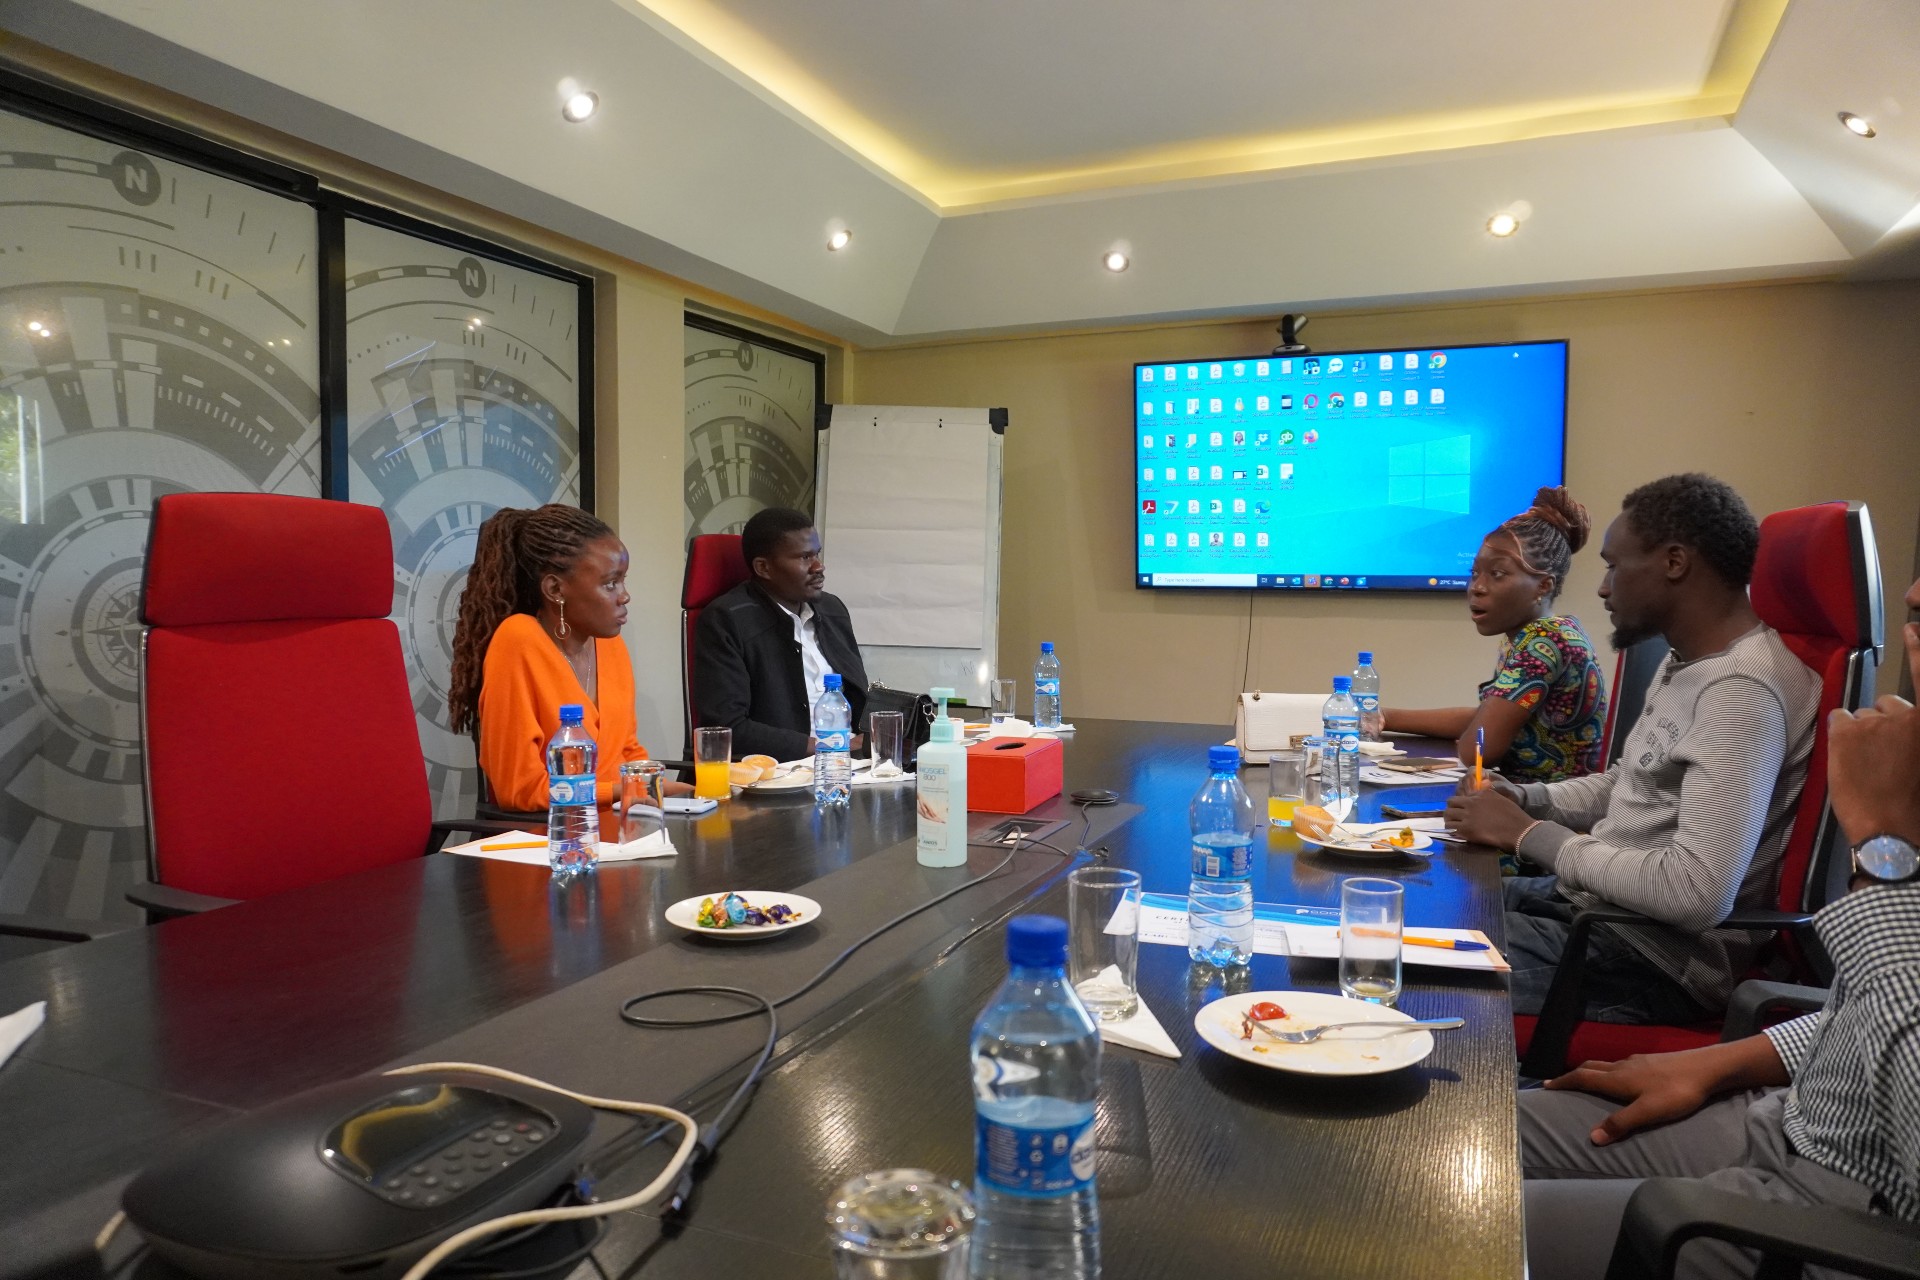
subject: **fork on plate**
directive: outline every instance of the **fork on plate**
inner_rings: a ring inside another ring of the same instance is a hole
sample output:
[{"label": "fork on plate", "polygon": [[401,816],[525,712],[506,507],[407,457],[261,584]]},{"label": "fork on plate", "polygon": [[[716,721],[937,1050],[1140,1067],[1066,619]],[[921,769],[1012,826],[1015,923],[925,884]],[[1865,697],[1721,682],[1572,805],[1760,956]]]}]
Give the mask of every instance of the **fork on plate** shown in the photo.
[{"label": "fork on plate", "polygon": [[1393,1034],[1418,1030],[1456,1029],[1464,1026],[1464,1017],[1451,1017],[1402,1023],[1370,1022],[1352,1022],[1326,1025],[1296,1030],[1281,1030],[1270,1027],[1259,1021],[1247,1019],[1248,1023],[1276,1039],[1289,1043],[1302,1044],[1313,1043],[1330,1031],[1354,1028],[1365,1028],[1388,1034]]}]

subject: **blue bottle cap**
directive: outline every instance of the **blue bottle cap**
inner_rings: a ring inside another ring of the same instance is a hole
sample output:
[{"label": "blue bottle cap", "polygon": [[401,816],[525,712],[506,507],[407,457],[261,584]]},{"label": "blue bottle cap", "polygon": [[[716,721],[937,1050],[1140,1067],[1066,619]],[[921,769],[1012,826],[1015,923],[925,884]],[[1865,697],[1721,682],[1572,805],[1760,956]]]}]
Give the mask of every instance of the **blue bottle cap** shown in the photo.
[{"label": "blue bottle cap", "polygon": [[1351,690],[1351,676],[1342,675],[1333,677],[1333,690],[1337,693],[1345,693]]},{"label": "blue bottle cap", "polygon": [[825,673],[823,680],[824,689],[830,691],[837,691],[843,688],[843,678],[840,673]]},{"label": "blue bottle cap", "polygon": [[1017,967],[1060,968],[1065,965],[1068,933],[1066,921],[1060,917],[1047,915],[1022,915],[1009,920],[1007,931],[1007,957],[1010,965]]},{"label": "blue bottle cap", "polygon": [[584,713],[582,704],[564,704],[559,707],[559,720],[562,725],[583,725]]},{"label": "blue bottle cap", "polygon": [[1373,655],[1372,651],[1360,651],[1358,654],[1358,665],[1365,666],[1371,665],[1373,661]]},{"label": "blue bottle cap", "polygon": [[1237,773],[1241,759],[1237,748],[1230,745],[1213,745],[1208,748],[1208,765],[1210,772],[1232,771]]},{"label": "blue bottle cap", "polygon": [[1041,642],[1041,652],[1044,654],[1050,654],[1054,652],[1054,646],[1052,642]]}]

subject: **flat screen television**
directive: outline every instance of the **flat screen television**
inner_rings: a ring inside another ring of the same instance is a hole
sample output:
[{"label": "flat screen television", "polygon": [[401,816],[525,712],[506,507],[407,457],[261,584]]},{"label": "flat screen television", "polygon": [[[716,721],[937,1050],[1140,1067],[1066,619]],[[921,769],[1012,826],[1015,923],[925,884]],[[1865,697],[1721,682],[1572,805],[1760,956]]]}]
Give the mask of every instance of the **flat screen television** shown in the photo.
[{"label": "flat screen television", "polygon": [[1568,343],[1558,341],[1148,362],[1134,366],[1137,588],[1464,591],[1477,545],[1499,522],[1527,508],[1539,486],[1564,483]]}]

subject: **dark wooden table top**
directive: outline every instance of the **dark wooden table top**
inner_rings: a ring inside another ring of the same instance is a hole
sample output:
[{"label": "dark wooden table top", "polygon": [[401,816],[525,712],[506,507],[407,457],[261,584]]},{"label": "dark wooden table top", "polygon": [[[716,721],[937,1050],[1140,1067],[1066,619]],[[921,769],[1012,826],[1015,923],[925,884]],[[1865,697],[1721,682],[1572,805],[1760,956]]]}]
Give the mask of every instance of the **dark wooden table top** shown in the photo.
[{"label": "dark wooden table top", "polygon": [[[491,1023],[520,1036],[547,1012],[562,1022],[595,976],[677,938],[659,910],[679,898],[739,885],[800,890],[911,835],[910,791],[857,791],[849,812],[816,814],[808,797],[762,798],[675,830],[678,859],[603,866],[593,901],[554,890],[543,868],[448,857],[423,859],[287,895],[0,965],[0,1011],[47,998],[49,1023],[0,1073],[0,1112],[21,1121],[0,1144],[0,1215],[31,1255],[48,1256],[112,1199],[84,1193],[117,1182],[186,1130],[303,1088],[421,1054],[450,1037],[483,1047]],[[1411,969],[1404,1007],[1419,1016],[1459,1012],[1470,1022],[1416,1069],[1369,1081],[1303,1081],[1231,1062],[1196,1042],[1190,1012],[1219,992],[1219,975],[1190,967],[1181,947],[1143,946],[1141,990],[1183,1052],[1179,1062],[1113,1049],[1103,1082],[1100,1167],[1107,1276],[1163,1275],[1190,1261],[1228,1275],[1506,1275],[1520,1272],[1519,1185],[1512,1104],[1513,1050],[1503,982],[1494,977]],[[957,925],[940,958],[864,987],[859,1010],[836,1009],[810,1037],[795,1038],[703,1184],[692,1228],[668,1242],[644,1215],[623,1218],[599,1253],[610,1269],[644,1259],[644,1276],[711,1275],[755,1257],[783,1256],[802,1275],[828,1272],[819,1212],[834,1184],[866,1169],[913,1162],[971,1180],[971,1109],[966,1077],[966,1030],[1004,973],[1000,930]],[[1110,787],[1147,810],[1103,839],[1115,862],[1142,870],[1149,891],[1184,894],[1188,877],[1186,803],[1205,776],[1205,746],[1224,736],[1218,727],[1087,723],[1067,748],[1067,787]],[[1309,853],[1278,832],[1254,870],[1259,900],[1332,904],[1345,874],[1393,874],[1407,882],[1409,922],[1499,929],[1498,877],[1492,856],[1464,850],[1382,866]],[[1332,963],[1260,957],[1231,983],[1259,989],[1335,989]],[[1385,798],[1414,806],[1445,791],[1407,788]],[[1058,881],[1038,905],[1065,913]],[[1264,770],[1247,771],[1249,790],[1264,797]],[[791,979],[769,953],[769,984]]]}]

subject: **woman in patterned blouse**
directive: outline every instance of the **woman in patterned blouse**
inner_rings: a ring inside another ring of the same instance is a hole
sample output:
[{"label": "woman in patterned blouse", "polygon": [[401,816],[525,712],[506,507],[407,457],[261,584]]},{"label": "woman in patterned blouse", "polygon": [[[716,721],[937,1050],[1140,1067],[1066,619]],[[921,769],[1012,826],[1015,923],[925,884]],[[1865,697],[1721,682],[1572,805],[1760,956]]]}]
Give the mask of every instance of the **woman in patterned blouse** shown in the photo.
[{"label": "woman in patterned blouse", "polygon": [[1554,614],[1554,602],[1568,575],[1573,554],[1585,545],[1591,528],[1586,509],[1561,487],[1539,489],[1533,507],[1503,523],[1483,541],[1473,564],[1467,599],[1474,626],[1483,635],[1504,637],[1493,678],[1480,686],[1478,707],[1424,710],[1386,709],[1385,730],[1454,738],[1462,762],[1473,762],[1476,731],[1484,730],[1484,762],[1514,781],[1548,782],[1602,771],[1606,694],[1592,644],[1575,618]]}]

